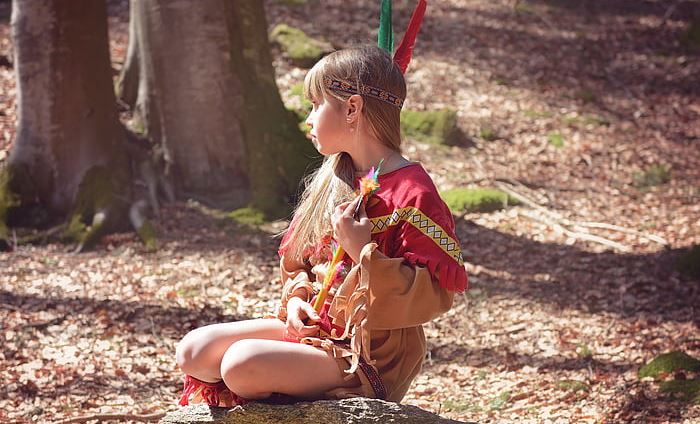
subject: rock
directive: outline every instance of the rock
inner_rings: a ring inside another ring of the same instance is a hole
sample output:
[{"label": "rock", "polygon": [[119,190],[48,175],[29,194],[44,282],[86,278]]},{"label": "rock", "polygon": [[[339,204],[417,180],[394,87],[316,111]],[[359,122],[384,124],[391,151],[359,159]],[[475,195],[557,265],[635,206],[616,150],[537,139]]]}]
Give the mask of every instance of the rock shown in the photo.
[{"label": "rock", "polygon": [[334,50],[330,43],[310,37],[300,29],[284,24],[279,24],[272,29],[270,36],[270,40],[280,45],[294,65],[306,68],[310,68],[321,58]]},{"label": "rock", "polygon": [[229,409],[225,408],[211,408],[203,404],[191,405],[169,413],[159,422],[162,424],[189,423],[242,424],[304,423],[323,424],[365,423],[440,424],[460,423],[464,422],[447,419],[414,406],[402,405],[375,399],[361,398],[353,398],[336,401],[327,400],[281,405],[276,405],[261,403],[254,403]]},{"label": "rock", "polygon": [[429,111],[403,110],[401,113],[401,130],[407,137],[412,138],[418,141],[431,144],[455,146],[465,144],[466,138],[457,124],[457,114],[456,110],[449,108]]},{"label": "rock", "polygon": [[450,209],[454,213],[460,213],[464,212],[471,213],[477,212],[486,213],[503,209],[510,205],[511,206],[521,204],[518,200],[499,190],[492,188],[463,188],[458,187],[440,193],[442,197]]}]

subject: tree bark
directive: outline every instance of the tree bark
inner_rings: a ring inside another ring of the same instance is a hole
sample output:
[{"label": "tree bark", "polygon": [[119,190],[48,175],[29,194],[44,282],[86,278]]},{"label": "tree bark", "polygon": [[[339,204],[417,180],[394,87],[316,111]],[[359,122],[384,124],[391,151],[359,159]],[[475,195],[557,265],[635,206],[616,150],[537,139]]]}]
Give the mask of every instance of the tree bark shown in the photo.
[{"label": "tree bark", "polygon": [[168,172],[173,177],[179,198],[194,198],[210,205],[230,209],[252,205],[272,216],[284,216],[313,152],[301,134],[293,117],[283,106],[275,81],[269,50],[263,3],[258,1],[202,0],[195,5],[189,0],[132,0],[129,50],[119,85],[120,99],[133,108],[135,129],[142,129],[155,144],[161,147]]},{"label": "tree bark", "polygon": [[[128,197],[128,163],[123,147],[123,133],[117,117],[108,50],[106,6],[103,1],[85,0],[50,0],[44,1],[14,0],[12,8],[12,33],[14,44],[18,99],[17,115],[18,121],[17,133],[8,162],[10,177],[9,186],[24,207],[34,206],[46,212],[49,218],[65,216],[75,210],[79,188],[90,184],[82,179],[89,173],[106,178],[108,185],[100,195],[106,200],[107,191],[119,191],[122,197]],[[89,204],[93,201],[83,196]]]}]

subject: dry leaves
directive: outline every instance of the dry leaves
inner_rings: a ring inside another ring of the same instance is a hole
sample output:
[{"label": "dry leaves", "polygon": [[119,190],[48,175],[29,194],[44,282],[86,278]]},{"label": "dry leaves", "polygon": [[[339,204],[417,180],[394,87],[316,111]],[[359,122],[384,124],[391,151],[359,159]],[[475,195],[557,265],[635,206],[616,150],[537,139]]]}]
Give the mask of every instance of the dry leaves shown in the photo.
[{"label": "dry leaves", "polygon": [[[668,6],[662,2],[523,2],[443,0],[432,2],[408,75],[410,109],[431,109],[448,106],[458,110],[459,124],[471,141],[471,146],[437,147],[406,141],[405,154],[423,162],[441,189],[472,185],[494,185],[499,180],[519,181],[522,193],[566,220],[614,224],[668,240],[671,250],[636,234],[601,228],[584,229],[631,248],[624,254],[601,245],[577,239],[532,216],[534,209],[524,206],[490,214],[459,217],[457,226],[469,267],[472,290],[456,297],[452,311],[427,326],[430,357],[404,401],[454,418],[484,422],[690,422],[700,419],[700,408],[658,393],[653,384],[637,380],[637,369],[659,353],[678,349],[700,357],[697,306],[700,302],[700,284],[674,272],[677,249],[700,242],[700,124],[699,55],[686,50],[677,42],[696,3],[684,2],[664,24],[662,20]],[[131,233],[107,236],[94,252],[73,256],[64,245],[26,246],[0,257],[0,319],[3,337],[0,354],[0,421],[43,421],[104,412],[154,413],[174,408],[181,379],[174,360],[175,343],[191,328],[209,323],[260,316],[274,308],[278,295],[276,244],[271,230],[245,231],[184,204],[168,205],[158,226],[162,249],[148,254]],[[268,0],[269,26],[285,21],[340,46],[375,40],[378,1],[310,1],[307,6],[292,7]],[[0,67],[0,162],[14,136],[14,70]],[[128,13],[125,1],[110,1],[110,42],[115,70],[119,68],[125,51]],[[635,175],[655,163],[670,167],[671,182],[644,190],[634,187]],[[281,91],[286,99],[290,87],[302,80],[304,73],[278,57],[274,59]],[[1,3],[0,55],[10,52],[8,4]],[[395,1],[395,29],[405,28],[413,1]]]}]

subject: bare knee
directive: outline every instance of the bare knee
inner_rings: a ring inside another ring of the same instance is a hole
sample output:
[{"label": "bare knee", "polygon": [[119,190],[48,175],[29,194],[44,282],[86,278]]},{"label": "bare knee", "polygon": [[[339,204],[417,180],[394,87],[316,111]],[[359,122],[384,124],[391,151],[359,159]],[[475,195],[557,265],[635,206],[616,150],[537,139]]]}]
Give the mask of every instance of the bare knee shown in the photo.
[{"label": "bare knee", "polygon": [[207,327],[201,327],[187,333],[182,339],[176,347],[176,360],[183,372],[203,379],[210,379],[215,376],[206,375],[202,375],[202,371],[208,368],[217,368],[218,364],[208,364],[211,360],[206,353],[206,347],[207,341],[211,339],[208,335],[209,333]]},{"label": "bare knee", "polygon": [[253,339],[245,339],[233,343],[227,350],[222,359],[221,364],[220,373],[226,384],[233,392],[245,398],[256,399],[264,398],[270,396],[270,391],[265,388],[267,385],[264,371],[265,367],[264,348],[264,341]]}]

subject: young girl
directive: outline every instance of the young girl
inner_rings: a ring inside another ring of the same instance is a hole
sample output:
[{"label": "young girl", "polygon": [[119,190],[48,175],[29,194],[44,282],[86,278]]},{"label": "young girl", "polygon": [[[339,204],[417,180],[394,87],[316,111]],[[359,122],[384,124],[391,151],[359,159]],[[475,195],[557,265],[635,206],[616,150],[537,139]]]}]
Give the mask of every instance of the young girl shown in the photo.
[{"label": "young girl", "polygon": [[[399,402],[420,370],[427,350],[422,325],[450,309],[454,293],[466,290],[467,278],[451,214],[422,166],[400,155],[400,112],[406,92],[403,75],[388,53],[374,46],[337,51],[323,58],[310,71],[304,81],[305,94],[314,104],[307,121],[313,144],[326,159],[309,181],[280,247],[282,290],[281,305],[276,317],[210,325],[193,330],[177,346],[177,361],[186,375],[182,406],[191,401],[226,406],[283,395],[305,399],[336,398],[363,396]],[[321,286],[330,260],[330,237],[344,249],[346,272],[318,314],[310,303]],[[365,201],[355,194],[359,178],[381,162],[378,191]]]}]

